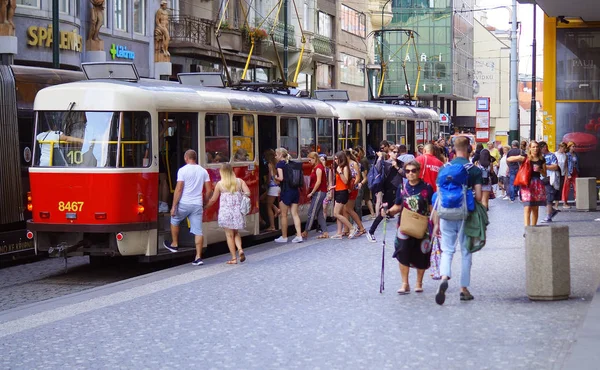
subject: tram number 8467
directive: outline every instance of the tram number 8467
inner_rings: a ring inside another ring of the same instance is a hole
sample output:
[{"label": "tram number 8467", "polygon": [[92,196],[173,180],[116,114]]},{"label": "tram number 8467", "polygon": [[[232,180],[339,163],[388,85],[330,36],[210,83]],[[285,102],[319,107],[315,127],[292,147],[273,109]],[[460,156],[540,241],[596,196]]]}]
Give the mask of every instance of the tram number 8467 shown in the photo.
[{"label": "tram number 8467", "polygon": [[76,201],[66,202],[62,201],[58,202],[58,210],[61,212],[65,211],[74,212],[82,211],[83,206],[85,202],[78,201],[80,202]]}]

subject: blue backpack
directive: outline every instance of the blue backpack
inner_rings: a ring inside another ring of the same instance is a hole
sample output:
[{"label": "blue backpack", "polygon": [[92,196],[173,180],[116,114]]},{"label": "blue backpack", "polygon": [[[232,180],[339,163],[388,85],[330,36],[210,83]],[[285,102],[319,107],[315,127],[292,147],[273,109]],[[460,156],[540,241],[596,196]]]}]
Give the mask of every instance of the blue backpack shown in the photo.
[{"label": "blue backpack", "polygon": [[383,191],[383,182],[385,178],[385,164],[382,162],[378,169],[377,162],[371,166],[367,175],[367,179],[369,190],[374,194]]},{"label": "blue backpack", "polygon": [[438,189],[434,207],[438,213],[440,218],[448,220],[466,220],[470,211],[471,213],[475,208],[475,201],[472,191],[468,191],[468,171],[473,165],[470,163],[462,165],[458,164],[450,164],[443,167],[440,171],[437,178],[437,185]]}]

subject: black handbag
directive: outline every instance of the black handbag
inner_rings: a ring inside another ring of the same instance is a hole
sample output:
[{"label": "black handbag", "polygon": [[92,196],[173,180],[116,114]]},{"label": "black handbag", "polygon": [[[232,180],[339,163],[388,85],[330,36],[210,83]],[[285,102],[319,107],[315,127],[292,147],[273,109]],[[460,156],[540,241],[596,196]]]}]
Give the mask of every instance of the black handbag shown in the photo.
[{"label": "black handbag", "polygon": [[491,171],[490,174],[491,184],[494,185],[498,184],[498,178],[497,174],[493,171]]}]

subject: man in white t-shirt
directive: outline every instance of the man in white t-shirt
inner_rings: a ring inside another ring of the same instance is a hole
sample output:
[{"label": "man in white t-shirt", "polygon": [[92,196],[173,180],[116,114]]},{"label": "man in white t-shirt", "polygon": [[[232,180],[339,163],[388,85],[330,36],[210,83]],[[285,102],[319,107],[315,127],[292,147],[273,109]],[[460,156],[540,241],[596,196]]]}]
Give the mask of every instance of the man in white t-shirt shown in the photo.
[{"label": "man in white t-shirt", "polygon": [[[203,207],[204,202],[210,198],[210,194],[212,190],[212,185],[207,171],[197,163],[197,153],[190,149],[185,152],[184,158],[186,165],[179,169],[177,175],[177,182],[173,199],[173,205],[171,211],[171,226],[172,242],[164,241],[164,247],[173,252],[178,252],[178,244],[179,224],[188,217],[190,224],[190,232],[195,235],[196,256],[192,264],[198,266],[203,264],[201,257],[203,245],[202,223]],[[203,198],[203,189],[206,188],[205,196]]]}]

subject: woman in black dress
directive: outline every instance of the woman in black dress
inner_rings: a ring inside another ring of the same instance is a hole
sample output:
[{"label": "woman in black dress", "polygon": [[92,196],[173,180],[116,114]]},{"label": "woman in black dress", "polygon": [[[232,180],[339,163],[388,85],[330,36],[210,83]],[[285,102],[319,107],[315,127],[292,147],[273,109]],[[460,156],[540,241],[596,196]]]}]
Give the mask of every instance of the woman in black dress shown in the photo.
[{"label": "woman in black dress", "polygon": [[[398,218],[398,227],[397,236],[395,242],[395,251],[393,257],[398,259],[400,266],[400,271],[402,279],[402,286],[397,292],[400,294],[406,294],[410,293],[410,286],[408,282],[410,267],[417,268],[417,278],[415,292],[419,293],[424,291],[422,286],[424,273],[430,266],[431,245],[427,233],[423,239],[418,239],[404,234],[400,232],[400,218]],[[387,211],[387,215],[392,216],[402,211],[403,207],[422,215],[429,216],[432,208],[432,197],[434,192],[431,186],[420,179],[420,164],[415,159],[404,165],[404,171],[408,180],[407,185],[400,185],[396,193],[395,205]]]}]

